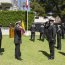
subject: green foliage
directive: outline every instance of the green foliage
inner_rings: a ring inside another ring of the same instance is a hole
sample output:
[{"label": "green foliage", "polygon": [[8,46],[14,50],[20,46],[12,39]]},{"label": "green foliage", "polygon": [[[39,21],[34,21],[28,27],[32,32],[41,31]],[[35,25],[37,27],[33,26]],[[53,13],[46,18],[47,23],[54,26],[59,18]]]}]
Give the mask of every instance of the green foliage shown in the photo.
[{"label": "green foliage", "polygon": [[65,16],[65,9],[61,12],[63,16],[64,14]]},{"label": "green foliage", "polygon": [[34,0],[35,1],[31,1],[31,10],[32,10],[36,12],[37,12],[37,16],[44,16],[45,14],[45,9],[41,4],[40,5],[38,1]]},{"label": "green foliage", "polygon": [[28,18],[29,16],[29,24],[28,27],[29,25],[29,30],[31,26],[34,21],[34,16],[33,18],[34,15],[31,11],[31,15],[30,12]]},{"label": "green foliage", "polygon": [[[19,21],[20,19],[22,22],[22,19],[25,23],[26,26],[27,17],[26,16],[26,11],[0,11],[0,24],[2,24],[4,26],[9,26],[10,23],[13,23],[15,26],[15,22]],[[30,21],[29,26],[30,27],[32,22],[33,22],[34,17],[34,13],[33,12],[29,12],[29,18],[28,16],[29,20],[29,23]]]},{"label": "green foliage", "polygon": [[59,16],[60,16],[61,20],[63,18],[65,10],[64,11],[65,5],[65,0],[30,0],[31,2],[31,6],[32,10],[35,10],[33,11],[38,12],[36,13],[42,16],[44,14],[45,15],[49,12],[53,12]]}]

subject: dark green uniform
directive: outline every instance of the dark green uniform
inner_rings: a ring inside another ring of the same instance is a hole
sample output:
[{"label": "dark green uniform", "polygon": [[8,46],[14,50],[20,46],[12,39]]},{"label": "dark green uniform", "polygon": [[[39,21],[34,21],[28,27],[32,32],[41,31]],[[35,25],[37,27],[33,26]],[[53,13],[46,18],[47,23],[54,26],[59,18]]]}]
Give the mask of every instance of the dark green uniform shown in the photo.
[{"label": "dark green uniform", "polygon": [[60,25],[58,25],[57,34],[57,49],[61,50],[61,30]]},{"label": "dark green uniform", "polygon": [[40,30],[40,40],[44,41],[44,27],[45,26],[41,25]]},{"label": "dark green uniform", "polygon": [[1,26],[0,29],[0,51],[1,53],[1,49],[2,41],[2,35]]},{"label": "dark green uniform", "polygon": [[49,23],[49,25],[47,29],[48,29],[47,32],[47,39],[49,43],[50,55],[49,59],[54,59],[54,48],[55,44],[56,40],[55,42],[56,34],[56,29],[54,25],[55,24]]},{"label": "dark green uniform", "polygon": [[22,42],[21,37],[21,33],[24,33],[22,31],[24,30],[19,28],[19,24],[17,23],[16,27],[15,25],[14,34],[14,38],[15,50],[15,58],[19,60],[21,55],[20,46],[20,45]]},{"label": "dark green uniform", "polygon": [[64,39],[64,32],[65,26],[63,22],[61,26],[62,32],[62,39]]},{"label": "dark green uniform", "polygon": [[32,25],[31,30],[31,41],[35,41],[35,25]]}]

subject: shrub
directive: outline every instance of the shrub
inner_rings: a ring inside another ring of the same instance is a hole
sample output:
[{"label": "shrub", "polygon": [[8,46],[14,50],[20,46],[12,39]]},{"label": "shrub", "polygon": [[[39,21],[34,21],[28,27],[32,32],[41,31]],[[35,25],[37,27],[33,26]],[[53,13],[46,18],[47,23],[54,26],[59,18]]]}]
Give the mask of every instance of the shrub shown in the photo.
[{"label": "shrub", "polygon": [[[20,20],[22,21],[23,20],[25,24],[25,28],[26,26],[27,18],[26,14],[27,16],[26,11],[0,11],[0,24],[2,24],[2,26],[6,27],[10,25],[8,24],[12,23],[14,26],[15,24],[18,20]],[[34,13],[33,12],[29,12],[28,19],[29,25],[29,29],[34,19]]]}]

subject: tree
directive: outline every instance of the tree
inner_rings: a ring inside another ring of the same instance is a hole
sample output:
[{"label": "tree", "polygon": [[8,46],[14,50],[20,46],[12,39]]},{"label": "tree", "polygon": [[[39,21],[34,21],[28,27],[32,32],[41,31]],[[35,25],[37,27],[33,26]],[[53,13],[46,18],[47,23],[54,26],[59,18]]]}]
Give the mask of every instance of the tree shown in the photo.
[{"label": "tree", "polygon": [[65,5],[65,0],[53,0],[55,6],[53,8],[55,7],[55,9],[56,7],[55,12],[61,19],[63,22],[63,17],[65,14],[65,7],[64,3]]},{"label": "tree", "polygon": [[38,0],[31,0],[30,7],[31,5],[31,10],[32,10],[38,13],[36,14],[40,16],[46,15],[45,14],[45,10],[44,6],[41,6],[41,4],[39,4]]},{"label": "tree", "polygon": [[[32,10],[36,11],[37,13],[41,15],[41,14],[44,14],[44,13],[47,14],[48,12],[54,12],[55,13],[55,15],[58,15],[61,18],[62,21],[63,17],[65,15],[65,0],[31,0],[31,8],[32,8]],[[45,12],[43,13],[43,12]],[[40,14],[40,13],[42,13]]]}]

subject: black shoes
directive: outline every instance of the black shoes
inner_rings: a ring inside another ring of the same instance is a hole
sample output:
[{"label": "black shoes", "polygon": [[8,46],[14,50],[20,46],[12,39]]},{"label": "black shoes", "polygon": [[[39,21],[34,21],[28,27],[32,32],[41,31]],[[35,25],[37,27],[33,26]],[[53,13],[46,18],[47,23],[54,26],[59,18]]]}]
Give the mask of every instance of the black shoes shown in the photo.
[{"label": "black shoes", "polygon": [[48,60],[53,60],[55,58],[53,57],[49,57]]},{"label": "black shoes", "polygon": [[19,56],[19,58],[15,57],[17,60],[22,60]]},{"label": "black shoes", "polygon": [[60,50],[62,49],[57,47],[58,50]]}]

